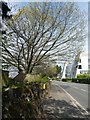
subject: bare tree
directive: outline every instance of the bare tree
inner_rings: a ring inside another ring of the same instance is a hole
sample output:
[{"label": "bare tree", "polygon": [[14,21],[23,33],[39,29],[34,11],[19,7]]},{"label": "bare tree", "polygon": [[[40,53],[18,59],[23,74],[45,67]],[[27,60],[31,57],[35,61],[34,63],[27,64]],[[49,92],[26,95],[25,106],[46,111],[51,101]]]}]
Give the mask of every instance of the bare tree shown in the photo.
[{"label": "bare tree", "polygon": [[85,22],[84,15],[74,3],[30,3],[29,6],[19,10],[17,14],[10,20],[8,21],[4,21],[6,26],[7,26],[7,30],[6,34],[2,36],[2,48],[3,52],[2,53],[3,61],[5,64],[9,64],[18,68],[19,71],[23,70],[26,73],[32,73],[34,67],[40,65],[40,63],[44,63],[47,58],[52,61],[55,60],[55,56],[61,56],[61,58],[67,57],[69,58],[74,55],[75,55],[77,51],[82,49],[82,45],[85,37]]}]

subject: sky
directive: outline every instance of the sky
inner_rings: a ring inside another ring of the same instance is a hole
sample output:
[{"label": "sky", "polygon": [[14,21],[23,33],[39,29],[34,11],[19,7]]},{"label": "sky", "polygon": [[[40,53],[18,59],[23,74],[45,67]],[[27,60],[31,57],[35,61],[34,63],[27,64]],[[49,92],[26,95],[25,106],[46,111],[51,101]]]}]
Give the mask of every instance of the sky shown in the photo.
[{"label": "sky", "polygon": [[86,10],[84,11],[88,12],[88,2],[77,2],[77,3],[79,6],[81,10]]},{"label": "sky", "polygon": [[[14,9],[16,8],[20,8],[25,6],[29,3],[24,1],[24,2],[21,2],[18,0],[19,2],[14,2],[10,2],[9,5],[11,8],[13,14],[16,10]],[[84,11],[86,15],[87,18],[88,18],[88,2],[76,2],[77,6],[78,5],[82,12],[83,11]],[[87,52],[88,52],[88,35],[87,38],[85,41],[84,51]],[[34,0],[30,0],[28,1],[32,1]],[[88,31],[88,27],[87,25],[87,29]],[[12,0],[7,0],[10,1],[11,1]],[[17,0],[13,0],[16,1],[17,1]],[[43,0],[38,0],[41,1]],[[11,6],[16,6],[14,7]],[[24,0],[22,0],[20,1],[22,1]],[[27,1],[29,0],[25,0]],[[74,1],[75,1],[76,0],[74,0]],[[88,19],[87,19],[87,20],[88,20]]]},{"label": "sky", "polygon": [[[86,15],[87,18],[88,18],[88,2],[77,2],[77,4],[81,10],[82,11],[84,11]],[[11,6],[15,5],[16,7],[17,9],[17,7],[20,8],[25,6],[29,3],[27,2],[15,2],[17,3],[14,2],[9,4],[11,5],[9,6]],[[86,42],[85,43],[84,50],[87,54],[88,50],[88,35],[86,41],[85,39]],[[14,8],[12,6],[12,11],[14,11]],[[88,27],[87,25],[87,29],[88,31]],[[88,64],[87,62],[86,64]],[[83,59],[84,59],[84,58],[83,57]],[[87,20],[88,20],[88,19],[87,19]]]},{"label": "sky", "polygon": [[[82,10],[86,11],[87,15],[88,13],[88,2],[77,2],[77,4],[80,8]],[[17,5],[19,7],[23,7],[27,5],[29,3],[27,2],[10,2],[10,6],[13,5]],[[11,0],[7,0],[9,1]]]},{"label": "sky", "polygon": [[10,2],[8,1],[13,2],[68,2],[66,1],[71,2],[89,2],[89,0],[5,0],[3,1]]},{"label": "sky", "polygon": [[[78,5],[82,12],[83,10],[86,14],[87,19],[88,21],[88,2],[77,2]],[[88,36],[87,34],[87,39],[85,40],[86,42],[85,41],[84,51],[87,52],[88,52]],[[88,31],[88,27],[87,25],[87,29]]]},{"label": "sky", "polygon": [[[88,9],[88,2],[77,2],[77,3],[79,6],[81,10],[85,10],[87,13]],[[26,6],[28,2],[23,1],[25,2],[19,2],[15,1],[17,2],[12,2],[10,3],[16,4],[21,7],[25,6],[25,4]],[[7,1],[10,2],[10,0]],[[20,0],[18,0],[18,1],[19,1]],[[26,0],[26,1],[27,1],[28,0]],[[32,1],[34,0],[31,0]],[[39,1],[40,1],[41,0],[39,0]],[[29,0],[29,1],[30,1],[30,0]]]},{"label": "sky", "polygon": [[[9,6],[11,7],[12,7],[12,12],[12,13],[15,12],[15,8],[18,8],[16,7],[20,8],[25,6],[29,3],[27,2],[10,2]],[[86,14],[86,17],[88,17],[88,2],[76,2],[79,7],[81,10],[82,12],[83,10]],[[88,50],[88,38],[84,41],[87,41],[85,42],[84,51],[87,52]],[[13,7],[12,6],[14,6],[15,4],[15,7]],[[7,0],[10,1],[12,0]],[[87,28],[88,30],[88,25]],[[17,0],[19,1],[21,0]],[[23,1],[24,0],[22,0],[22,1]],[[26,1],[27,1],[28,0],[26,0]],[[32,1],[34,0],[31,0]],[[40,1],[41,1],[42,0],[40,0]],[[29,0],[29,1],[30,1],[30,0]]]}]

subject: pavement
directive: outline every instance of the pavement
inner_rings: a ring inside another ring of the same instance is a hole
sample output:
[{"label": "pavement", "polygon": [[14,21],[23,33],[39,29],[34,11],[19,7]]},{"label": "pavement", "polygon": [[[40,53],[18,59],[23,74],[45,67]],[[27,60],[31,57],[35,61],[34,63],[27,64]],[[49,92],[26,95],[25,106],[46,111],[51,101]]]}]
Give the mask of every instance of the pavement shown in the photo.
[{"label": "pavement", "polygon": [[45,120],[54,120],[52,119],[57,120],[90,120],[90,116],[89,113],[88,113],[79,106],[75,100],[67,94],[67,92],[58,85],[56,84],[52,81],[51,86],[50,94],[49,97],[48,97],[44,100],[43,107],[45,118]]}]

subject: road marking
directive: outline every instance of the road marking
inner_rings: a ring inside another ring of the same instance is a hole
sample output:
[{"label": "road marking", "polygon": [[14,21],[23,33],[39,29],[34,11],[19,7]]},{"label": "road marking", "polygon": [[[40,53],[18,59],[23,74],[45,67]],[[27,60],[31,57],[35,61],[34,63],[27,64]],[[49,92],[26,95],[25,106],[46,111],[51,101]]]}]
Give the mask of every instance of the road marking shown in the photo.
[{"label": "road marking", "polygon": [[83,89],[79,89],[78,87],[73,87],[73,88],[84,91],[85,92],[89,92]]},{"label": "road marking", "polygon": [[[86,111],[84,107],[73,98],[69,93],[60,86],[63,91],[76,103],[72,103],[76,106],[76,105],[79,106],[81,109],[82,107],[82,110],[86,112],[87,115],[89,115],[88,111]],[[83,113],[82,112],[82,114],[83,114]]]},{"label": "road marking", "polygon": [[78,87],[72,87],[80,90],[81,90],[85,92],[89,92],[83,89],[79,89]]},{"label": "road marking", "polygon": [[78,89],[80,88],[77,87],[72,87]]},{"label": "road marking", "polygon": [[87,91],[83,89],[79,89],[85,92],[87,92]]}]

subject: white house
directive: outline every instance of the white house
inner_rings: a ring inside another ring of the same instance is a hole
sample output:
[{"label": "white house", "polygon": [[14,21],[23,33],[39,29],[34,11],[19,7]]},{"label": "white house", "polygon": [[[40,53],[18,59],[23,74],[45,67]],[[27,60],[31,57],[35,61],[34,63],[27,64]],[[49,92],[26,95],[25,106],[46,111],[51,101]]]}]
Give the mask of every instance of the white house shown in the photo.
[{"label": "white house", "polygon": [[84,52],[80,54],[80,59],[78,63],[77,71],[76,72],[76,77],[77,75],[77,74],[81,74],[88,73],[88,53]]},{"label": "white house", "polygon": [[90,70],[90,66],[89,62],[90,64],[90,59],[88,59],[88,53],[84,52],[80,53],[82,54],[79,53],[77,54],[73,62],[72,63],[68,63],[67,65],[67,62],[64,66],[63,74],[62,78],[73,78],[77,77],[78,74],[81,74],[88,73],[88,67]]}]

